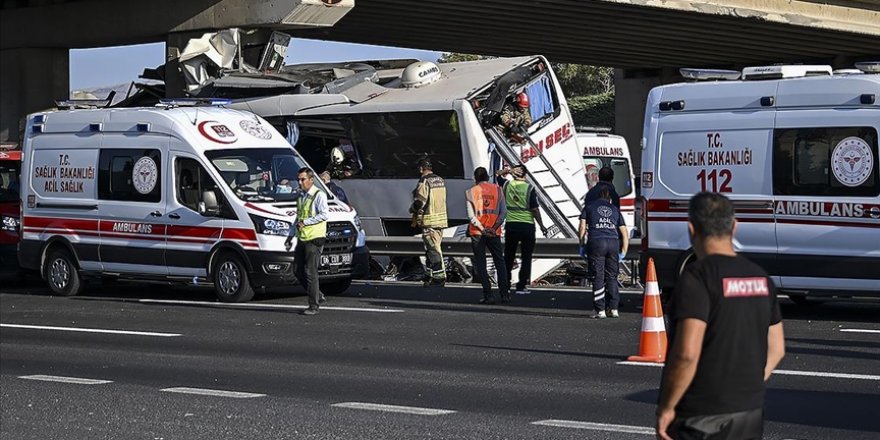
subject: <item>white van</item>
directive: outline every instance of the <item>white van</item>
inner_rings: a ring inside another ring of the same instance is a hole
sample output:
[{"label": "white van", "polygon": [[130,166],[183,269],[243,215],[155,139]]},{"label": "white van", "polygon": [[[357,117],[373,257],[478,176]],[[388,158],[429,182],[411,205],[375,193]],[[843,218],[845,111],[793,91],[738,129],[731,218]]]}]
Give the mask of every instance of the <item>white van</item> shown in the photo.
[{"label": "white van", "polygon": [[[82,291],[84,277],[103,277],[196,284],[213,283],[218,299],[229,302],[248,301],[256,288],[289,285],[294,281],[293,256],[298,169],[309,166],[271,125],[252,113],[216,107],[184,106],[180,102],[145,108],[60,110],[29,115],[23,147],[22,232],[18,261],[25,268],[39,270],[55,295],[73,295]],[[320,272],[322,291],[333,294],[344,291],[350,284],[355,260],[366,268],[368,256],[356,211],[335,199],[329,190],[330,217]]]},{"label": "white van", "polygon": [[631,235],[637,235],[635,220],[635,202],[636,198],[630,151],[624,138],[618,135],[610,134],[610,128],[602,127],[576,127],[577,133],[576,139],[583,152],[584,170],[588,187],[593,188],[598,182],[598,171],[604,167],[610,167],[614,172],[613,186],[620,197],[620,209],[627,227]]},{"label": "white van", "polygon": [[661,287],[672,287],[685,265],[694,260],[686,227],[688,199],[699,190],[725,193],[735,204],[738,226],[734,240],[736,250],[762,266],[772,276],[776,285],[790,292],[795,300],[803,300],[806,293],[831,294],[880,293],[880,182],[878,144],[880,120],[880,63],[863,63],[858,71],[833,72],[829,66],[777,66],[746,68],[740,80],[722,80],[740,76],[739,72],[683,70],[682,74],[701,81],[657,87],[650,92],[645,116],[641,185],[646,204],[643,252],[654,258]]}]

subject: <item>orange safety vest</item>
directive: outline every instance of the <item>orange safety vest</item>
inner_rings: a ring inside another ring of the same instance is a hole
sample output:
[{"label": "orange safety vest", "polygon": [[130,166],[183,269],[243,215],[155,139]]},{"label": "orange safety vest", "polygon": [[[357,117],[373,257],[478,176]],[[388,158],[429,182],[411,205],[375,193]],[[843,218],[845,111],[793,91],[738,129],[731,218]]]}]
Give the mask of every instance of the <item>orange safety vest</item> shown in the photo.
[{"label": "orange safety vest", "polygon": [[[499,223],[495,231],[497,236],[501,236],[501,225],[498,221],[499,215],[499,205],[503,197],[502,189],[497,185],[486,182],[482,182],[466,191],[466,197],[468,201],[474,208],[474,215],[487,230],[497,223]],[[480,235],[479,229],[474,225],[469,223],[468,233],[472,236]]]}]

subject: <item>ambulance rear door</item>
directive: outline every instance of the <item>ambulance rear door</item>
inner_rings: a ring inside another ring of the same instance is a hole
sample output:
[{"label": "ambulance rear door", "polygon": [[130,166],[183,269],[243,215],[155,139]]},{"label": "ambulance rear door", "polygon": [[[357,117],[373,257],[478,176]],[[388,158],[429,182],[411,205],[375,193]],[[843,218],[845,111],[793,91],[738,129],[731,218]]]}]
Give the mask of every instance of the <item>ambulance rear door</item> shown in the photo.
[{"label": "ambulance rear door", "polygon": [[779,260],[775,272],[780,273],[782,287],[787,289],[820,290],[847,290],[876,291],[880,281],[880,207],[880,190],[878,136],[880,129],[880,108],[804,109],[779,110],[774,135],[773,171],[773,188],[776,199],[774,210],[778,226]]},{"label": "ambulance rear door", "polygon": [[[774,122],[774,110],[757,108],[686,112],[665,112],[660,114],[658,123],[660,136],[657,154],[658,168],[655,185],[664,189],[659,192],[655,189],[654,196],[665,193],[668,200],[661,200],[652,208],[649,231],[652,243],[659,239],[666,241],[665,246],[672,249],[690,249],[686,223],[688,199],[694,194],[701,191],[720,192],[729,197],[735,206],[738,225],[734,239],[735,249],[763,265],[773,264],[777,250],[776,233],[772,210],[769,154]],[[718,100],[723,99],[723,93],[718,93]]]}]

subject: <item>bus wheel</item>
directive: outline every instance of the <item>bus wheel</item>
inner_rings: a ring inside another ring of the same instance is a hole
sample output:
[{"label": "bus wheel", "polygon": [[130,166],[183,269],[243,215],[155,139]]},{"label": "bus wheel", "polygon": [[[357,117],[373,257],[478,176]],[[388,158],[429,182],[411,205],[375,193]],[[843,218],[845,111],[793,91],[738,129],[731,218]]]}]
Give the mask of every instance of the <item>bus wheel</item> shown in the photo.
[{"label": "bus wheel", "polygon": [[80,275],[73,258],[68,250],[61,248],[51,250],[45,263],[44,274],[44,278],[53,294],[63,296],[73,296],[79,294],[83,288],[83,284]]},{"label": "bus wheel", "polygon": [[213,274],[215,293],[220,301],[225,302],[245,302],[251,300],[255,293],[249,281],[247,271],[240,259],[235,255],[231,253],[223,253],[218,256],[214,267]]},{"label": "bus wheel", "polygon": [[320,283],[320,291],[325,294],[330,295],[338,295],[344,293],[350,286],[353,280],[349,279],[343,279],[341,280],[334,280],[333,282],[325,283]]}]

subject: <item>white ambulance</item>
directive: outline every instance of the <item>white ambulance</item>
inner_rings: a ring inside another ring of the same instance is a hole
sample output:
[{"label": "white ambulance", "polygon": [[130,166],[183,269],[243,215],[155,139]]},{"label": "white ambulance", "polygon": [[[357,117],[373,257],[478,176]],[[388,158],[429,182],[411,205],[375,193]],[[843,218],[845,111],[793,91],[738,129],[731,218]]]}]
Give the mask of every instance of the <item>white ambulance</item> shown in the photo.
[{"label": "white ambulance", "polygon": [[714,191],[726,194],[735,204],[738,225],[734,239],[736,250],[764,267],[780,288],[787,290],[796,301],[804,300],[806,294],[854,295],[880,292],[880,182],[878,144],[880,128],[880,63],[861,63],[859,69],[833,72],[829,66],[776,66],[745,68],[742,72],[683,70],[681,74],[697,81],[658,87],[650,91],[645,115],[641,185],[646,204],[642,262],[653,256],[661,287],[672,287],[685,265],[694,260],[686,227],[688,199],[698,191]]},{"label": "white ambulance", "polygon": [[[289,285],[294,281],[295,213],[298,194],[297,175],[300,168],[309,166],[274,128],[258,116],[246,112],[209,106],[191,106],[191,102],[174,102],[150,108],[61,110],[37,113],[28,117],[23,148],[22,229],[19,258],[22,267],[38,270],[56,295],[75,295],[83,289],[85,278],[96,277],[199,284],[212,283],[219,300],[231,302],[248,301],[256,288]],[[328,190],[330,210],[327,239],[320,267],[321,287],[325,293],[341,293],[351,284],[353,261],[366,268],[368,257],[358,216],[352,208],[334,199]]]},{"label": "white ambulance", "polygon": [[627,227],[631,235],[637,235],[634,218],[636,197],[630,152],[626,141],[622,136],[611,134],[608,127],[577,127],[576,140],[583,152],[584,171],[589,189],[593,188],[598,182],[598,173],[601,168],[608,167],[614,171],[613,185],[620,198],[620,209]]}]

